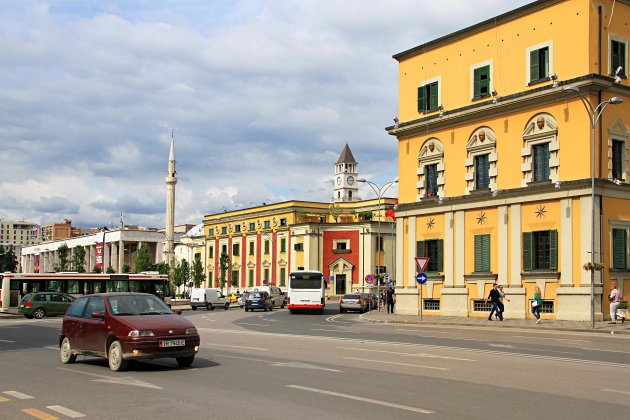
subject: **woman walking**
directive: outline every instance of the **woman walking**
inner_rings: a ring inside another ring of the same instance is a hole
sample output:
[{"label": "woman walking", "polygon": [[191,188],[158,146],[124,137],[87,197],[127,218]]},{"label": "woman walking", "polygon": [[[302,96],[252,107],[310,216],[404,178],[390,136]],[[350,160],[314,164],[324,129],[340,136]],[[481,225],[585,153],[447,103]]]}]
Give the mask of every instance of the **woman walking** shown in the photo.
[{"label": "woman walking", "polygon": [[535,285],[534,294],[534,295],[532,303],[532,313],[536,318],[537,319],[536,324],[539,324],[541,320],[540,319],[540,307],[542,304],[541,291],[539,287]]},{"label": "woman walking", "polygon": [[[501,315],[504,315],[505,309],[504,302],[506,299],[509,303],[510,299],[508,298],[507,298],[502,285],[498,286],[498,291],[500,296],[499,300],[498,305]],[[499,314],[495,314],[495,318],[499,318]]]}]

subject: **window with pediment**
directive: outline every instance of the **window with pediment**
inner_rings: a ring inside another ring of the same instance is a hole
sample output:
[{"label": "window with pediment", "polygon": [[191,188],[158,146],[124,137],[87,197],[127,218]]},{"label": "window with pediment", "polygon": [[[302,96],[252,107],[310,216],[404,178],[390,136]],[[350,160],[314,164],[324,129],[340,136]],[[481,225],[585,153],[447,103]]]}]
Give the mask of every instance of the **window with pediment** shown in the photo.
[{"label": "window with pediment", "polygon": [[465,193],[468,194],[473,191],[488,190],[494,191],[497,190],[497,177],[498,173],[497,166],[496,135],[490,127],[481,127],[474,131],[467,144],[467,158],[465,162],[466,170],[465,180],[467,184]]},{"label": "window with pediment", "polygon": [[436,138],[429,138],[423,145],[420,150],[418,157],[418,166],[417,173],[418,177],[417,188],[417,200],[420,201],[424,198],[433,197],[444,197],[444,148],[441,142]]},{"label": "window with pediment", "polygon": [[608,150],[608,179],[615,181],[628,182],[629,175],[628,170],[628,132],[621,119],[617,119],[609,129]]},{"label": "window with pediment", "polygon": [[532,182],[556,182],[560,181],[559,174],[559,145],[557,123],[555,119],[550,114],[542,113],[536,115],[530,119],[523,134],[524,147],[521,150],[522,163],[521,170],[523,174],[522,186],[525,187]]}]

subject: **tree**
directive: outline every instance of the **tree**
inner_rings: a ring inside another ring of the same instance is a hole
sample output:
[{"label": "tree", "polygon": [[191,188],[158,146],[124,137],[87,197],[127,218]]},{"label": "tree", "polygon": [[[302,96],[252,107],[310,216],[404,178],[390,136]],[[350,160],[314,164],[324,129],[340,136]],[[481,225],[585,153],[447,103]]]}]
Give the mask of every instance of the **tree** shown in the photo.
[{"label": "tree", "polygon": [[72,264],[73,270],[79,273],[85,273],[85,258],[86,252],[84,246],[78,246],[73,249],[72,256]]},{"label": "tree", "polygon": [[229,267],[229,258],[226,252],[223,252],[220,257],[219,266],[220,271],[219,280],[219,285],[221,289],[223,292],[223,288],[226,284],[227,280],[227,275]]},{"label": "tree", "polygon": [[59,257],[59,262],[53,265],[53,270],[56,272],[64,272],[68,271],[69,262],[68,257],[70,250],[66,243],[64,243],[57,249],[58,259]]},{"label": "tree", "polygon": [[149,248],[147,243],[143,243],[138,250],[137,254],[136,263],[136,272],[150,271],[153,267],[149,253]]},{"label": "tree", "polygon": [[194,258],[192,269],[192,277],[194,285],[197,289],[200,287],[205,277],[204,275],[202,263],[200,254],[196,254]]},{"label": "tree", "polygon": [[152,267],[154,270],[151,271],[158,271],[159,274],[169,274],[170,268],[169,264],[165,262],[161,262]]},{"label": "tree", "polygon": [[127,264],[123,264],[122,269],[122,273],[130,273],[131,271],[131,267]]},{"label": "tree", "polygon": [[111,265],[107,267],[106,272],[106,273],[110,274],[114,274],[115,272],[115,271]]},{"label": "tree", "polygon": [[92,270],[93,273],[102,273],[102,268],[97,265],[95,265]]},{"label": "tree", "polygon": [[188,278],[189,266],[188,262],[184,259],[185,260],[180,261],[176,267],[173,274],[172,278],[172,282],[177,289],[185,283],[187,278]]},{"label": "tree", "polygon": [[8,271],[11,272],[16,272],[18,264],[16,255],[14,253],[12,245],[7,248],[9,249],[5,251],[4,247],[0,244],[0,273]]},{"label": "tree", "polygon": [[329,213],[335,222],[335,223],[338,222],[339,216],[341,212],[341,208],[337,205],[334,202],[329,208]]}]

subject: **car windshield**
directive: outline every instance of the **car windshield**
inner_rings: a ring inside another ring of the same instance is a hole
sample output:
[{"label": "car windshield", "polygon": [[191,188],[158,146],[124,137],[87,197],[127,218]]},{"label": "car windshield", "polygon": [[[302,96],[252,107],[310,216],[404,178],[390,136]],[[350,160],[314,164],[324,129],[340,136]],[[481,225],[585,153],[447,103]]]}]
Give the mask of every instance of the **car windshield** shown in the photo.
[{"label": "car windshield", "polygon": [[170,314],[173,312],[159,299],[153,295],[122,295],[118,296],[109,296],[109,304],[113,313],[118,316],[143,315],[149,315]]},{"label": "car windshield", "polygon": [[248,298],[251,299],[257,298],[258,299],[262,297],[262,293],[258,292],[251,292],[253,293],[249,293]]}]

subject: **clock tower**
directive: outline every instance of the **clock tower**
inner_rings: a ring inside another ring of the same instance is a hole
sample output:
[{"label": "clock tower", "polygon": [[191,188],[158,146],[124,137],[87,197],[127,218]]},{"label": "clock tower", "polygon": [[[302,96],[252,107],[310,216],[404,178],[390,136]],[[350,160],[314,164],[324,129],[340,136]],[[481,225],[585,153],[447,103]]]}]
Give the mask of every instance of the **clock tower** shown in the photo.
[{"label": "clock tower", "polygon": [[348,202],[359,201],[357,180],[358,176],[357,171],[358,163],[355,159],[347,143],[346,144],[338,160],[335,165],[334,192],[333,202]]}]

